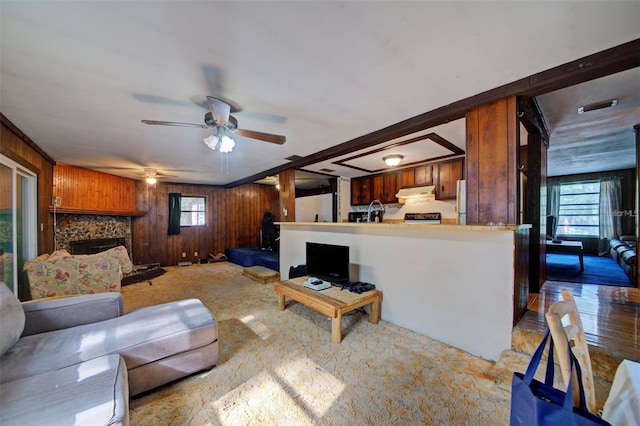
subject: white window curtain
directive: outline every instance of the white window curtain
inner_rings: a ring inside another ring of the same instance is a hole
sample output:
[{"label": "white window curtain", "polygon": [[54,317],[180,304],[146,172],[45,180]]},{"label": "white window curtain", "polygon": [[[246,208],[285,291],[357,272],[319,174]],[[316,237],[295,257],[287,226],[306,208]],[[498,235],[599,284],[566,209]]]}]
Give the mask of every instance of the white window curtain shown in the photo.
[{"label": "white window curtain", "polygon": [[621,181],[619,177],[602,179],[600,184],[599,219],[599,251],[602,256],[608,252],[608,241],[615,238],[618,238],[621,232],[621,218],[622,198]]}]

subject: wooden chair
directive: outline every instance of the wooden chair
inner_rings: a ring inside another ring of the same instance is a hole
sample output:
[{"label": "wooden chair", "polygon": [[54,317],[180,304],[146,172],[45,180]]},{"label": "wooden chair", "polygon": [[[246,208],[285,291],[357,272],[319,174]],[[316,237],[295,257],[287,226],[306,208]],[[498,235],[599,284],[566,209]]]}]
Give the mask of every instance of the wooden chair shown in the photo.
[{"label": "wooden chair", "polygon": [[[573,382],[574,405],[579,405],[579,389],[575,370],[570,371],[570,357],[567,345],[563,343],[568,341],[574,354],[580,365],[587,409],[593,414],[597,414],[594,381],[590,357],[584,331],[577,307],[572,292],[567,289],[562,289],[562,300],[552,304],[545,315],[555,346],[558,357],[563,379],[566,385],[573,374]],[[562,321],[565,316],[568,320],[568,324],[564,326]]]}]

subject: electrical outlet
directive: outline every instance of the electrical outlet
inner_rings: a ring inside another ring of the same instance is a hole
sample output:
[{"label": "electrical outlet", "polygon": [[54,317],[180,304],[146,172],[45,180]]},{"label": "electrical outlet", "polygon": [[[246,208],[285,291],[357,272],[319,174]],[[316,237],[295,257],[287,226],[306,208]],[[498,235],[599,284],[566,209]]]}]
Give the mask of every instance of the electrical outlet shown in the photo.
[{"label": "electrical outlet", "polygon": [[196,257],[198,257],[198,253],[196,250],[194,253],[194,257],[198,258]]},{"label": "electrical outlet", "polygon": [[185,258],[186,256],[186,252],[182,252],[182,257]]},{"label": "electrical outlet", "polygon": [[61,205],[61,197],[57,196],[52,198],[52,202],[53,206],[58,207],[62,206]]}]

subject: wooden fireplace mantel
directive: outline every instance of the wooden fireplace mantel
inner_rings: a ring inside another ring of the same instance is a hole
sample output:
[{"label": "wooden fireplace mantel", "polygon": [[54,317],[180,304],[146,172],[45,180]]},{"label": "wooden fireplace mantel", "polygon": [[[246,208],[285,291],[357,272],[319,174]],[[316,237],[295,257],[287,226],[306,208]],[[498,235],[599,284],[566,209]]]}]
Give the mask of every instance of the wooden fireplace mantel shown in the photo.
[{"label": "wooden fireplace mantel", "polygon": [[49,206],[49,210],[51,213],[72,214],[77,214],[94,215],[117,216],[143,216],[148,213],[145,211],[122,211],[100,210],[92,210],[84,208],[63,207],[59,207]]}]

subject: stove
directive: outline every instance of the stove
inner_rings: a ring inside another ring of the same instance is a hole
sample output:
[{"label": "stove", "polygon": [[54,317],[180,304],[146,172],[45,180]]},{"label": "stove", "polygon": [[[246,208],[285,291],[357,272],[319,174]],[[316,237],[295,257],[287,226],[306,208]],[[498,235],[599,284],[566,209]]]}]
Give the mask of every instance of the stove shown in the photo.
[{"label": "stove", "polygon": [[405,213],[404,219],[404,223],[409,224],[441,224],[441,212],[432,212],[430,213]]}]

